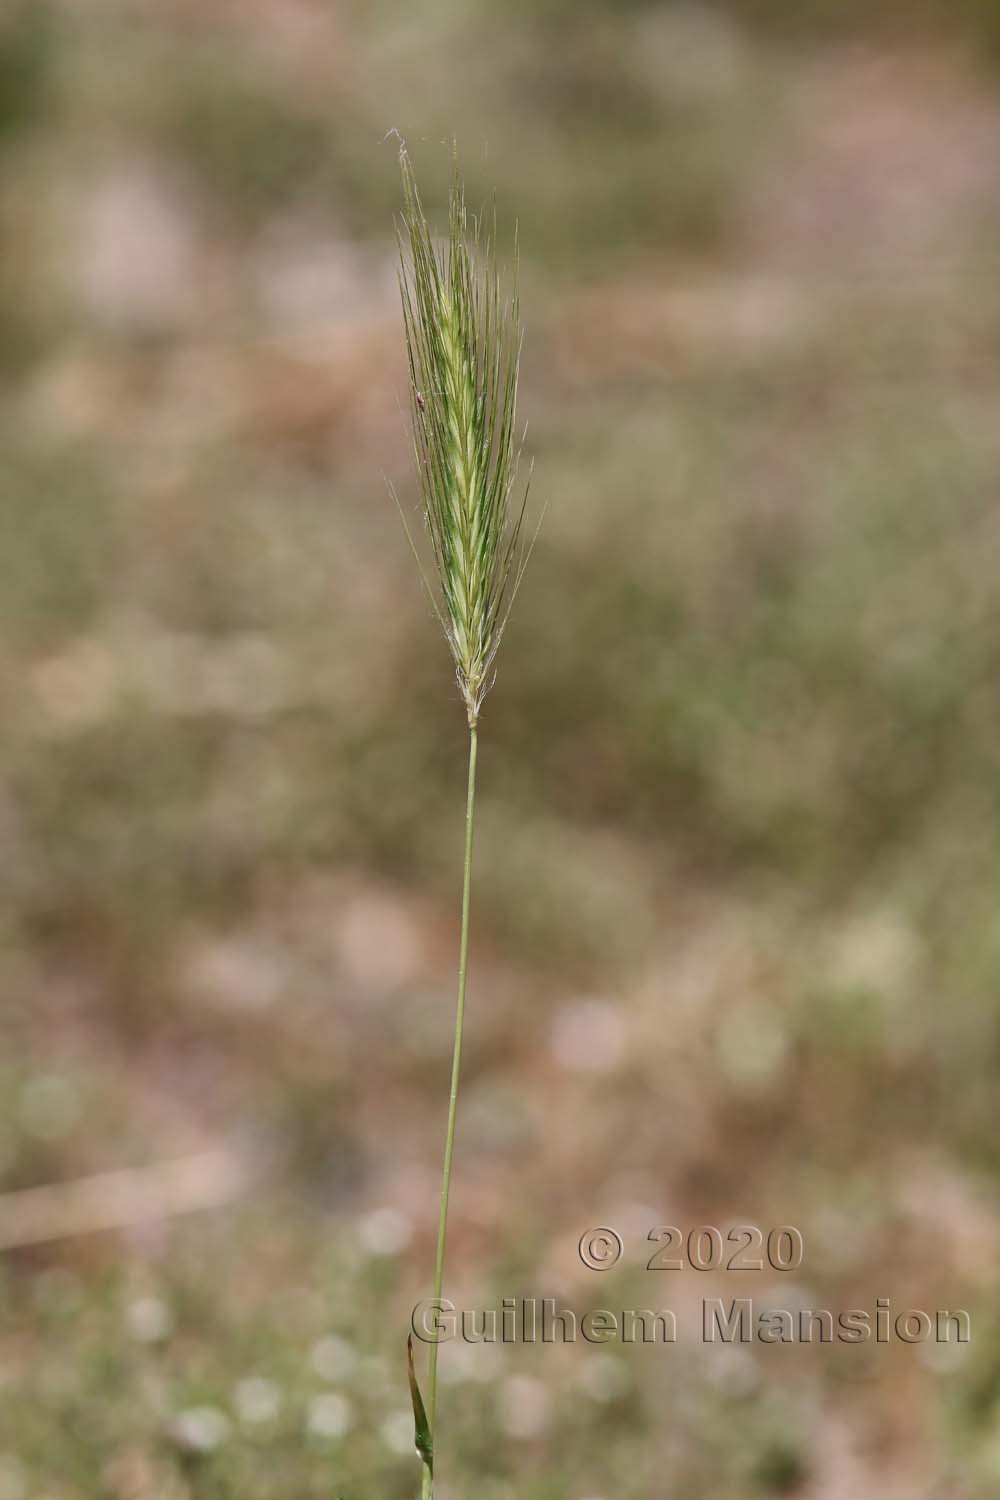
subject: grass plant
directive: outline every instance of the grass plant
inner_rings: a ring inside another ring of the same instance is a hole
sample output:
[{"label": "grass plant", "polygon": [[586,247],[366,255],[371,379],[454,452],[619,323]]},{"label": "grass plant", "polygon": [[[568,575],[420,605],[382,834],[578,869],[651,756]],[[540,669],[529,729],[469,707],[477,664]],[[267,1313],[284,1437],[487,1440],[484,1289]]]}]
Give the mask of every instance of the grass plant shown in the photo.
[{"label": "grass plant", "polygon": [[[435,580],[424,578],[453,658],[469,731],[458,987],[434,1274],[434,1300],[442,1297],[466,999],[479,722],[483,701],[493,681],[496,656],[527,557],[523,534],[528,490],[514,503],[519,452],[515,426],[521,331],[516,285],[506,294],[497,258],[495,207],[489,221],[468,211],[456,159],[453,169],[446,237],[437,244],[426,217],[405,145],[400,146],[404,207],[399,232],[402,305],[409,365],[412,429],[424,519],[433,555]],[[438,1345],[430,1346],[425,1408],[410,1357],[410,1382],[425,1498],[432,1493],[436,1429]]]}]

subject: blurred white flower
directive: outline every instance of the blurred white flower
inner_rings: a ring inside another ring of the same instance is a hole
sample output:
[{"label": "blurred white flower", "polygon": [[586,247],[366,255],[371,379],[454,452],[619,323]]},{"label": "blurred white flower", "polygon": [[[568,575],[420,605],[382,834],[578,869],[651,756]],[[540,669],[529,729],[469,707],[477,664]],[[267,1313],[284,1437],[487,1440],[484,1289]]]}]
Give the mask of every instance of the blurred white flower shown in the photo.
[{"label": "blurred white flower", "polygon": [[127,1323],[130,1334],[137,1342],[152,1343],[160,1342],[168,1337],[173,1327],[173,1316],[168,1304],[156,1296],[145,1296],[131,1302],[127,1310]]},{"label": "blurred white flower", "polygon": [[326,1393],[314,1397],[309,1404],[307,1418],[308,1431],[314,1436],[325,1439],[334,1440],[342,1438],[351,1427],[353,1415],[351,1404],[346,1398],[338,1393]]},{"label": "blurred white flower", "polygon": [[398,1254],[410,1244],[413,1232],[412,1221],[393,1207],[382,1207],[361,1218],[358,1229],[359,1240],[364,1249],[373,1256],[390,1256]]},{"label": "blurred white flower", "polygon": [[414,1419],[410,1411],[400,1410],[388,1415],[381,1425],[380,1432],[384,1444],[390,1451],[401,1456],[406,1456],[415,1452],[415,1442]]},{"label": "blurred white flower", "polygon": [[499,1393],[499,1413],[500,1423],[507,1436],[517,1440],[530,1440],[541,1435],[549,1425],[551,1410],[550,1397],[544,1384],[536,1378],[524,1375],[514,1375],[504,1381]]},{"label": "blurred white flower", "polygon": [[184,1410],[176,1416],[174,1427],[176,1436],[181,1445],[196,1452],[210,1452],[221,1446],[227,1439],[230,1429],[229,1418],[218,1408],[206,1405]]},{"label": "blurred white flower", "polygon": [[264,1377],[252,1376],[238,1382],[233,1392],[233,1404],[240,1420],[249,1425],[268,1424],[277,1417],[283,1404],[283,1394],[276,1383]]},{"label": "blurred white flower", "polygon": [[334,1335],[319,1340],[313,1347],[310,1358],[312,1367],[321,1378],[332,1381],[349,1380],[357,1366],[357,1355],[352,1345],[346,1340]]}]

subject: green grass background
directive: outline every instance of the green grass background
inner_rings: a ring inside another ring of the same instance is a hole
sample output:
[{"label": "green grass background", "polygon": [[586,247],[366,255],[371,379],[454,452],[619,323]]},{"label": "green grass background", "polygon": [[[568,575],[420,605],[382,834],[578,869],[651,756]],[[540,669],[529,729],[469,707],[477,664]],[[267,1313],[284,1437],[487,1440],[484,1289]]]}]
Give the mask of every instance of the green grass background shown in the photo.
[{"label": "green grass background", "polygon": [[[0,1243],[18,1202],[6,1194],[226,1146],[252,1165],[251,1189],[202,1213],[0,1251],[0,1500],[400,1500],[414,1493],[403,1343],[410,1307],[429,1287],[451,1026],[464,768],[464,712],[384,481],[414,505],[391,225],[401,195],[391,127],[406,134],[430,207],[442,206],[455,134],[474,201],[496,189],[502,223],[519,222],[525,322],[522,411],[546,517],[483,718],[470,1015],[448,1281],[460,1306],[544,1294],[586,1307],[675,1306],[743,1294],[789,1306],[968,1307],[968,1348],[497,1348],[442,1351],[440,1500],[740,1500],[769,1495],[986,1499],[1000,1487],[997,1083],[1000,1066],[1000,594],[1000,173],[997,5],[685,3],[224,0],[13,0],[0,15],[0,1173]],[[806,1258],[796,1274],[645,1273],[649,1228],[797,1224]],[[585,1272],[575,1243],[597,1223],[619,1227],[626,1251],[615,1273]]]}]

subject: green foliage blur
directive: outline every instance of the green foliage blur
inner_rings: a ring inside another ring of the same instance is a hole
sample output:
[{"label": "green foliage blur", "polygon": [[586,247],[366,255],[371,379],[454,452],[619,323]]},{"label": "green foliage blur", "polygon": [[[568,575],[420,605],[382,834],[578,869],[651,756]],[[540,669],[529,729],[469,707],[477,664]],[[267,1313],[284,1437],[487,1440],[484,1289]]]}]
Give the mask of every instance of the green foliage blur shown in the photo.
[{"label": "green foliage blur", "polygon": [[[473,203],[495,200],[508,254],[517,228],[526,342],[520,412],[544,520],[482,720],[470,1010],[447,1282],[461,1307],[552,1295],[575,1308],[673,1307],[687,1317],[705,1295],[792,1307],[968,1308],[972,1344],[706,1348],[446,1346],[441,1355],[439,1500],[733,1500],[772,1495],[986,1498],[997,1493],[1000,987],[1000,606],[997,588],[1000,361],[1000,7],[992,0],[918,4],[566,0],[471,2],[18,0],[0,12],[0,696],[0,1500],[395,1500],[417,1493],[404,1353],[410,1308],[429,1292],[450,1053],[466,716],[385,482],[415,511],[393,220],[401,201],[395,130],[407,139],[430,213],[445,203],[454,136]],[[655,1226],[797,1225],[806,1257],[795,1273],[645,1272]],[[619,1228],[626,1253],[605,1276],[579,1263],[578,1237],[598,1223]]]}]

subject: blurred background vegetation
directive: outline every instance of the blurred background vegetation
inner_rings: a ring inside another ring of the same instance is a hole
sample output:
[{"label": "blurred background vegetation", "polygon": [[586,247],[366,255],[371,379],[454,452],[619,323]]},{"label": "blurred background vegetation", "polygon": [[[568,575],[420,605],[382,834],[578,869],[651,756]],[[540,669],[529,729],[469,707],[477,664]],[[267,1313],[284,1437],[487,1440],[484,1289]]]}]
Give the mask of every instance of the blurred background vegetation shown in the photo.
[{"label": "blurred background vegetation", "polygon": [[[7,0],[0,13],[0,608],[0,883],[0,1500],[409,1498],[417,1482],[402,1352],[409,1310],[430,1280],[450,1038],[465,718],[384,482],[413,504],[392,224],[400,193],[392,126],[406,134],[430,205],[443,202],[454,133],[475,200],[496,189],[503,224],[519,221],[526,342],[522,407],[546,518],[484,718],[471,1014],[448,1281],[460,1306],[551,1294],[576,1307],[685,1306],[704,1295],[754,1295],[762,1305],[969,1307],[969,1347],[444,1349],[440,1500],[994,1496],[1000,1489],[999,923],[1000,9],[995,0],[679,3],[445,0]],[[650,1227],[742,1222],[800,1226],[806,1260],[787,1277],[644,1273]],[[606,1222],[626,1237],[621,1269],[598,1277],[576,1260],[579,1234]],[[155,1175],[183,1157],[183,1184]]]}]

